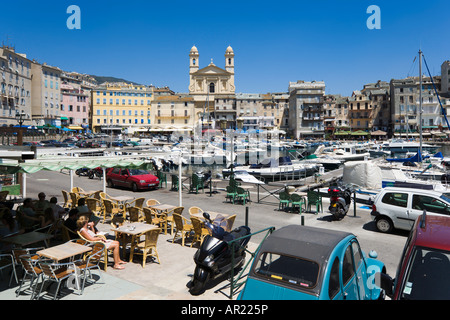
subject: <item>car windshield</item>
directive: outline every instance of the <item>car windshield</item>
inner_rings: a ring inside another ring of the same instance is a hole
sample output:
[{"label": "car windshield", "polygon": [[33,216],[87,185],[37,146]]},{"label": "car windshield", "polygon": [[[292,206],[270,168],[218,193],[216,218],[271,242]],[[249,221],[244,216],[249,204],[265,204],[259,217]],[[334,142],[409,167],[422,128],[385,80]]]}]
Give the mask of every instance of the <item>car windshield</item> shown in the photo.
[{"label": "car windshield", "polygon": [[266,252],[261,255],[259,260],[254,269],[254,272],[258,275],[277,281],[307,289],[315,286],[318,278],[319,270],[319,265],[315,262],[297,257],[289,256]]},{"label": "car windshield", "polygon": [[441,250],[417,247],[413,253],[407,277],[406,278],[401,289],[400,299],[417,300],[450,300],[450,273],[448,272],[450,269],[450,252]]},{"label": "car windshield", "polygon": [[145,170],[139,169],[130,169],[128,170],[130,175],[132,176],[139,175],[144,175],[149,174],[149,172]]}]

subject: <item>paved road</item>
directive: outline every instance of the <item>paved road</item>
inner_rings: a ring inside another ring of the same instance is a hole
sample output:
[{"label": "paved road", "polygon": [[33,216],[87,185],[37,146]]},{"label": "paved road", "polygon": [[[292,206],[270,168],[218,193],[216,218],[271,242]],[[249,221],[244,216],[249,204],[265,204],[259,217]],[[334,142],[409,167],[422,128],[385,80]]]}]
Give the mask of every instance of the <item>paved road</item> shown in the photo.
[{"label": "paved road", "polygon": [[[363,250],[367,253],[371,250],[375,250],[378,254],[379,259],[385,263],[389,274],[394,277],[396,270],[408,233],[400,231],[391,234],[381,234],[375,230],[375,226],[370,217],[370,210],[362,208],[361,204],[357,205],[356,218],[352,207],[344,219],[340,221],[334,221],[328,211],[328,199],[324,198],[324,212],[317,215],[310,213],[303,213],[305,225],[351,232],[357,236]],[[198,206],[207,211],[218,211],[229,214],[237,214],[235,226],[244,224],[246,208],[248,206],[248,214],[249,227],[255,232],[273,226],[277,228],[287,225],[301,223],[301,216],[297,214],[278,211],[278,204],[276,199],[270,196],[264,200],[273,203],[260,204],[252,202],[246,206],[235,204],[226,203],[223,190],[211,197],[209,193],[191,194],[184,191],[182,195],[182,204],[186,209],[192,206]],[[57,196],[59,201],[62,201],[61,189],[70,190],[70,177],[68,173],[63,173],[47,171],[41,171],[27,176],[27,196],[37,197],[38,192],[45,191],[48,199],[52,196]],[[178,192],[170,191],[170,183],[169,188],[150,191],[141,191],[134,194],[131,190],[112,188],[107,188],[107,193],[113,196],[128,195],[135,197],[156,198],[162,203],[178,204],[179,200]],[[103,183],[99,178],[91,179],[74,175],[74,186],[79,186],[86,190],[99,190],[103,188]],[[257,243],[261,240],[264,234],[262,233],[253,237],[251,241]],[[256,189],[252,189],[252,200],[256,200]],[[218,189],[221,190],[221,184]]]}]

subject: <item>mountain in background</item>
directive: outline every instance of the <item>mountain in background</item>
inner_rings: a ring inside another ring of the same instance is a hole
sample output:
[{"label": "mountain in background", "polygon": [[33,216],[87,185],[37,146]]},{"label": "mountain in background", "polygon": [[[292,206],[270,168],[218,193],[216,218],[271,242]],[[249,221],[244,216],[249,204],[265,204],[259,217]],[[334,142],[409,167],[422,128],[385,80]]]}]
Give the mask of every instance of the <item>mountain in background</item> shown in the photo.
[{"label": "mountain in background", "polygon": [[98,84],[101,84],[105,82],[123,82],[130,83],[136,85],[141,85],[141,84],[131,81],[120,78],[118,78],[110,76],[102,76],[90,75],[94,78],[95,78]]}]

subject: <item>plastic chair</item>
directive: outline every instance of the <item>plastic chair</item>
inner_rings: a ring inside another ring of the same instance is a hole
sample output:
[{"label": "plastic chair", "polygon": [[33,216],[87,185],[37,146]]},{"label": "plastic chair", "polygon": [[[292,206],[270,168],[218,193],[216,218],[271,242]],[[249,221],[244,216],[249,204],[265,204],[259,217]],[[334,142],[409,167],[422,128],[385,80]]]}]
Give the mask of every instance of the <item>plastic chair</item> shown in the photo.
[{"label": "plastic chair", "polygon": [[281,210],[289,207],[291,203],[291,199],[288,193],[286,192],[281,192],[279,195],[279,210]]},{"label": "plastic chair", "polygon": [[180,214],[176,213],[173,213],[173,217],[176,231],[173,238],[172,243],[174,243],[174,241],[178,234],[181,233],[182,246],[186,245],[185,244],[185,238],[190,235],[193,230],[193,225],[189,224],[187,219]]},{"label": "plastic chair", "polygon": [[[146,260],[148,255],[153,256],[157,259],[160,265],[160,261],[159,256],[157,250],[157,241],[160,234],[162,230],[158,228],[148,231],[144,234],[145,236],[145,240],[136,245],[132,247],[130,253],[130,261],[132,261],[134,254],[138,254],[143,256],[142,267],[145,268]],[[134,252],[136,248],[143,252],[142,253]],[[154,253],[151,252],[154,250]]]},{"label": "plastic chair", "polygon": [[178,191],[179,189],[179,180],[178,175],[172,174],[171,177],[172,178],[171,191]]},{"label": "plastic chair", "polygon": [[[40,290],[38,296],[40,296],[44,285],[46,281],[50,281],[58,283],[53,299],[56,300],[59,292],[62,281],[67,279],[73,275],[75,266],[74,262],[64,263],[56,263],[49,260],[40,260],[39,263],[40,268],[42,271],[43,278]],[[70,266],[74,269],[69,269]]]},{"label": "plastic chair", "polygon": [[303,197],[297,194],[294,193],[290,195],[290,199],[292,204],[292,207],[294,210],[297,205],[299,209],[299,214],[302,214],[302,207],[306,207],[305,201]]},{"label": "plastic chair", "polygon": [[230,186],[226,186],[226,192],[227,190],[226,199],[230,199],[230,203],[232,201],[233,205],[236,197],[237,193],[236,189],[232,186],[228,185]]},{"label": "plastic chair", "polygon": [[194,231],[194,237],[191,243],[191,247],[190,245],[191,248],[194,242],[200,242],[200,246],[203,241],[204,237],[207,235],[209,235],[209,233],[208,229],[204,228],[203,225],[202,221],[198,218],[194,217],[191,216],[190,218]]},{"label": "plastic chair", "polygon": [[245,205],[246,201],[248,198],[248,192],[244,189],[240,187],[237,187],[236,194],[236,199],[241,200],[243,201],[243,205]]},{"label": "plastic chair", "polygon": [[190,191],[193,192],[195,189],[195,191],[198,195],[198,190],[201,188],[204,194],[204,185],[203,181],[197,174],[193,174],[192,177],[192,179]]},{"label": "plastic chair", "polygon": [[314,205],[316,206],[316,215],[319,211],[319,208],[321,210],[320,212],[324,213],[323,212],[322,195],[321,197],[320,193],[315,191],[309,190],[307,194],[308,203],[307,210],[309,211],[311,210],[311,206]]}]

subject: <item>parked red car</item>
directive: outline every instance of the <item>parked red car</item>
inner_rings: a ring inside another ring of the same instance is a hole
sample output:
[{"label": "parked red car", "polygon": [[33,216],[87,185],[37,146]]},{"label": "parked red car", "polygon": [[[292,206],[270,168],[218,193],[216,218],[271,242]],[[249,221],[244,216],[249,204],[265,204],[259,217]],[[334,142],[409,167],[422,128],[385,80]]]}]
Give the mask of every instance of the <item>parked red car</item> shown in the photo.
[{"label": "parked red car", "polygon": [[135,192],[139,190],[146,189],[156,189],[159,185],[159,179],[145,170],[139,169],[131,169],[111,168],[107,170],[106,178],[108,186],[111,187],[117,186],[120,187],[126,187],[130,188]]},{"label": "parked red car", "polygon": [[395,280],[386,275],[382,275],[381,287],[386,290],[386,294],[395,300],[450,300],[450,220],[450,216],[440,216],[424,214],[417,218],[408,238],[400,261]]}]

